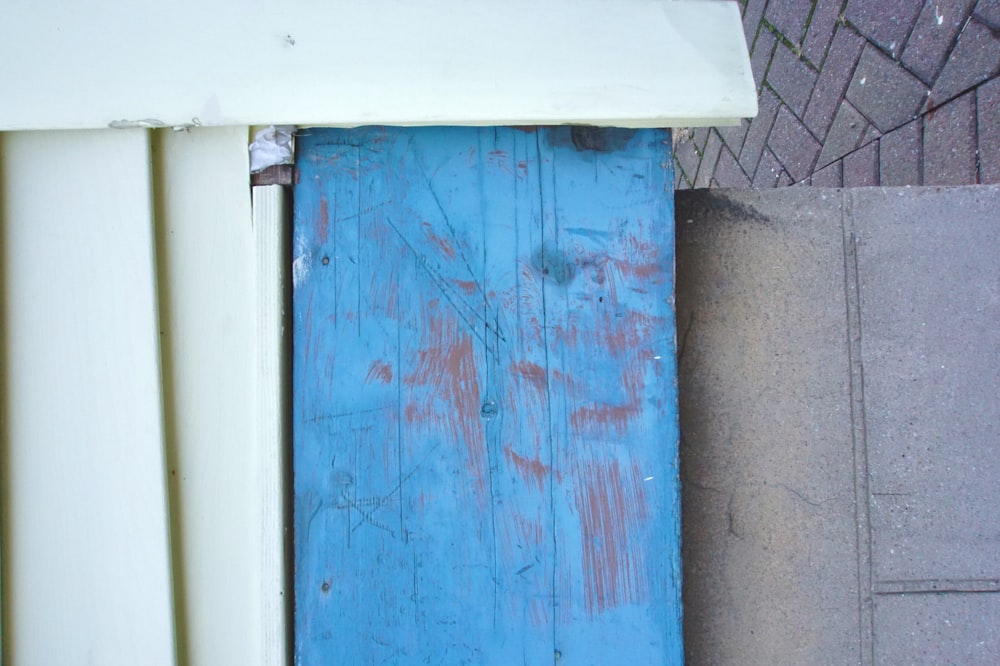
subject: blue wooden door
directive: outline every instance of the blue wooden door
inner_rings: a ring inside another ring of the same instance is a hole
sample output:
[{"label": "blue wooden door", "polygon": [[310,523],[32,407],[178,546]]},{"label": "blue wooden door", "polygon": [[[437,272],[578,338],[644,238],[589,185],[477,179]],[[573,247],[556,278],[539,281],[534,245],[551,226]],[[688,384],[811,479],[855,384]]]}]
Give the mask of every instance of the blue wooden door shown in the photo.
[{"label": "blue wooden door", "polygon": [[298,137],[294,245],[294,486],[296,659],[300,664],[556,664],[676,664],[682,662],[671,148],[669,132],[554,128],[451,128],[308,130]]}]

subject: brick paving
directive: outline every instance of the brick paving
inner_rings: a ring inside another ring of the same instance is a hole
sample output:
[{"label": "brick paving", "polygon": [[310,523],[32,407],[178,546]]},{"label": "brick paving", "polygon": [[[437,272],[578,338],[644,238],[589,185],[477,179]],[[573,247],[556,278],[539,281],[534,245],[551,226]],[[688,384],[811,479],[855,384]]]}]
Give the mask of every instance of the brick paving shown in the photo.
[{"label": "brick paving", "polygon": [[739,0],[761,109],[755,119],[744,119],[739,126],[677,130],[675,140],[676,188],[770,188],[796,184],[828,187],[882,185],[961,185],[1000,182],[1000,0]]}]

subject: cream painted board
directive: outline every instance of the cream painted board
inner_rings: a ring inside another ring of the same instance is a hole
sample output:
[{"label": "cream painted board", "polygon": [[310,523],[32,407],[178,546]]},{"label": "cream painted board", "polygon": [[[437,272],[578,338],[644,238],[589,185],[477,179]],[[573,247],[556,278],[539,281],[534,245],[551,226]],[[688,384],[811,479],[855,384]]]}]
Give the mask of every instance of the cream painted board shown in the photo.
[{"label": "cream painted board", "polygon": [[292,490],[285,485],[290,443],[287,420],[289,377],[285,350],[289,342],[287,302],[287,276],[290,272],[288,238],[291,221],[288,216],[290,200],[283,185],[253,187],[253,222],[255,242],[257,318],[256,335],[256,431],[259,460],[259,513],[261,570],[261,635],[264,663],[276,665],[285,663],[290,645],[288,620],[291,610],[290,589],[285,592],[290,572],[286,570],[286,523],[287,494]]},{"label": "cream painted board", "polygon": [[68,128],[121,126],[242,125],[281,123],[304,125],[423,124],[501,125],[575,123],[645,127],[727,124],[756,114],[756,93],[736,2],[645,0],[511,0],[505,3],[462,0],[290,0],[278,3],[264,0],[175,0],[169,3],[53,0],[7,6],[0,28],[1,129]]},{"label": "cream painted board", "polygon": [[4,662],[14,664],[174,664],[175,649],[168,537],[148,142],[147,131],[99,131],[15,133],[1,137],[2,209],[5,357],[3,507],[4,566]]},{"label": "cream painted board", "polygon": [[[200,128],[187,132],[158,131],[154,133],[159,259],[167,414],[171,425],[168,438],[178,596],[179,631],[182,661],[192,664],[282,664],[272,656],[276,619],[264,605],[270,601],[264,582],[281,577],[282,560],[275,561],[275,527],[262,521],[268,502],[276,507],[268,516],[280,516],[282,500],[269,476],[266,481],[261,466],[274,456],[272,449],[279,447],[271,425],[265,435],[258,404],[258,363],[278,363],[270,348],[263,357],[257,348],[261,321],[258,315],[256,233],[253,224],[247,150],[248,127]],[[280,393],[278,375],[260,375],[265,395]],[[274,263],[271,290],[280,288],[277,258],[269,257]],[[265,561],[278,571],[264,571]]]}]

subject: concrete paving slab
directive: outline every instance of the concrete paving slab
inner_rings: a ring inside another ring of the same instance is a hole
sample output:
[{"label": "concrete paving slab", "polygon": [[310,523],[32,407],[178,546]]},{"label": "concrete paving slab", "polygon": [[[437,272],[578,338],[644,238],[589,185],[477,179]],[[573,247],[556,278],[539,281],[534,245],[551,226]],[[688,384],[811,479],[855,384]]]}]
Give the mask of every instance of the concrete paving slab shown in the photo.
[{"label": "concrete paving slab", "polygon": [[875,639],[875,664],[951,664],[995,666],[1000,650],[1000,634],[997,630],[997,620],[1000,616],[1000,595],[995,594],[921,595],[878,597],[875,606],[875,622],[879,629]]},{"label": "concrete paving slab", "polygon": [[677,193],[677,289],[683,506],[685,641],[689,664],[846,664],[1000,663],[1000,495],[1000,253],[1000,185],[957,188],[788,189],[767,191],[707,190]]},{"label": "concrete paving slab", "polygon": [[813,190],[731,191],[677,192],[677,267],[682,443],[685,635],[688,664],[856,663],[859,659],[859,607],[849,370],[845,316],[843,243],[839,194],[832,190],[825,201]]},{"label": "concrete paving slab", "polygon": [[872,498],[873,560],[875,580],[1000,579],[1000,402],[1000,188],[971,187],[947,189],[856,190],[850,193],[851,214],[858,238],[857,246],[867,438]]}]

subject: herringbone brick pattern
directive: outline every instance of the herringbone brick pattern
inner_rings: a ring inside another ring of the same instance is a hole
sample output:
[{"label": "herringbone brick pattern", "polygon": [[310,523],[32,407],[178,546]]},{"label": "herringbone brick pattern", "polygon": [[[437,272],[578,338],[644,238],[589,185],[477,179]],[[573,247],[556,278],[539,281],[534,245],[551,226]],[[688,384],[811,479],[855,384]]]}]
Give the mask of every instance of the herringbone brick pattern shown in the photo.
[{"label": "herringbone brick pattern", "polygon": [[801,184],[833,187],[875,185],[958,185],[1000,182],[1000,0],[739,0],[759,98],[759,114],[737,127],[699,128],[675,132],[676,185],[677,189],[713,187],[762,188]]}]

